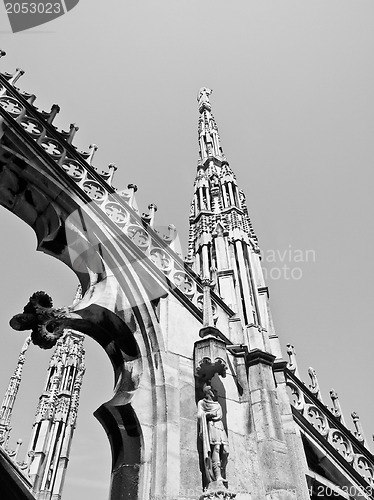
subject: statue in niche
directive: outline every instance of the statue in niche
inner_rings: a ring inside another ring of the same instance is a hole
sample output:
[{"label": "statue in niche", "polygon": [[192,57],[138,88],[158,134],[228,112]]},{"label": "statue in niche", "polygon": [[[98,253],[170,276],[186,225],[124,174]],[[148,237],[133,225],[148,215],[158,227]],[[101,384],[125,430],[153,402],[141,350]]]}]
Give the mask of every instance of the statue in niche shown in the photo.
[{"label": "statue in niche", "polygon": [[215,173],[211,178],[211,187],[214,188],[219,188],[219,180],[217,175]]},{"label": "statue in niche", "polygon": [[212,264],[210,268],[211,282],[212,289],[214,290],[217,285],[217,269],[215,259],[212,259]]},{"label": "statue in niche", "polygon": [[205,473],[208,487],[215,482],[217,486],[222,485],[225,480],[225,472],[229,451],[229,447],[228,438],[222,422],[222,407],[216,399],[210,383],[205,383],[203,389],[204,398],[198,401],[198,411],[197,413],[199,425],[199,436],[203,442],[203,454]]}]

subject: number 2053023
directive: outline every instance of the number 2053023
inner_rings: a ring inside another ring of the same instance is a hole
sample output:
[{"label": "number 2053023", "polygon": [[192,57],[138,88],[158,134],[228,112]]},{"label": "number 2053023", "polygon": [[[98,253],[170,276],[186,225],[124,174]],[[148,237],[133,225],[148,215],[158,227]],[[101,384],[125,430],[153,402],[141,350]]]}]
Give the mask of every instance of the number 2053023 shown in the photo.
[{"label": "number 2053023", "polygon": [[24,2],[20,3],[17,2],[13,3],[5,3],[6,11],[9,14],[57,14],[62,13],[62,8],[61,3],[44,3]]}]

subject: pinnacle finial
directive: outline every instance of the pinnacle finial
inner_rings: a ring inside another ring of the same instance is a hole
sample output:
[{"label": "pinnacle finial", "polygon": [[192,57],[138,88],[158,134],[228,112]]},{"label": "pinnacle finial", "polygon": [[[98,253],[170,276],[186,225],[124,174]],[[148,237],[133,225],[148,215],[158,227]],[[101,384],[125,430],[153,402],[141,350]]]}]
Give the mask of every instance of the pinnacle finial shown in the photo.
[{"label": "pinnacle finial", "polygon": [[312,393],[321,401],[322,401],[322,399],[319,385],[316,372],[314,368],[310,367],[308,369],[308,373],[311,379],[311,385],[309,385],[309,388]]},{"label": "pinnacle finial", "polygon": [[199,111],[200,113],[204,111],[205,109],[209,111],[211,111],[211,105],[209,100],[209,96],[210,96],[213,90],[206,87],[201,87],[198,93],[197,99],[199,104]]},{"label": "pinnacle finial", "polygon": [[360,421],[359,415],[355,411],[351,413],[351,415],[355,428],[354,434],[357,439],[361,442],[363,443],[365,442],[365,438],[362,427]]},{"label": "pinnacle finial", "polygon": [[289,360],[287,368],[298,377],[299,377],[298,367],[297,364],[295,347],[292,344],[288,343],[287,346],[287,354],[289,358]]},{"label": "pinnacle finial", "polygon": [[211,292],[211,280],[208,278],[202,278],[203,294],[203,327],[214,327],[213,311],[212,307]]},{"label": "pinnacle finial", "polygon": [[60,106],[57,104],[53,104],[49,113],[44,113],[46,117],[46,119],[49,124],[53,124],[52,123],[57,114],[58,113],[60,112]]},{"label": "pinnacle finial", "polygon": [[115,173],[118,169],[117,165],[113,163],[110,163],[108,166],[108,171],[109,171],[107,175],[106,181],[111,187],[113,184],[113,178]]},{"label": "pinnacle finial", "polygon": [[155,217],[155,213],[156,213],[158,208],[157,208],[156,204],[152,203],[148,205],[149,212],[150,218],[149,226],[153,227],[154,225]]},{"label": "pinnacle finial", "polygon": [[89,154],[87,159],[86,160],[89,165],[92,165],[92,162],[95,154],[98,148],[99,147],[95,144],[91,144],[89,147]]},{"label": "pinnacle finial", "polygon": [[14,85],[21,76],[25,73],[23,69],[19,68],[16,68],[16,72],[13,75],[9,80],[8,82],[12,85],[14,86]]},{"label": "pinnacle finial", "polygon": [[72,144],[72,142],[76,133],[79,129],[79,128],[75,123],[71,123],[70,126],[69,132],[67,132],[67,139],[66,139],[69,144]]},{"label": "pinnacle finial", "polygon": [[13,459],[13,460],[16,464],[18,462],[19,454],[22,443],[23,442],[21,438],[19,438],[16,443],[16,448],[15,453]]},{"label": "pinnacle finial", "polygon": [[155,218],[155,214],[157,211],[157,206],[153,203],[152,203],[148,205],[149,213],[144,213],[142,214],[142,218],[143,222],[151,227],[155,226],[154,225]]}]

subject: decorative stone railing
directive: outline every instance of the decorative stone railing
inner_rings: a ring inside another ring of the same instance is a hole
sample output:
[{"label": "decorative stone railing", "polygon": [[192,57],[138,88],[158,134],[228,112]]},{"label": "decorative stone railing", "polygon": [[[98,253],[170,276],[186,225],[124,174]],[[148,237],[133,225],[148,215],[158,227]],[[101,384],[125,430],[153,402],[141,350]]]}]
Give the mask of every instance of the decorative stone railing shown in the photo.
[{"label": "decorative stone railing", "polygon": [[[60,132],[51,124],[59,108],[55,104],[49,113],[39,111],[33,104],[36,96],[20,92],[13,84],[22,73],[19,69],[17,75],[0,74],[0,114],[17,132],[22,139],[38,151],[38,155],[59,169],[62,175],[67,175],[102,211],[135,246],[140,249],[156,268],[162,272],[170,288],[179,290],[190,305],[190,309],[202,320],[203,292],[200,280],[170,247],[173,241],[174,226],[169,226],[169,234],[157,234],[157,230],[144,223],[148,216],[142,218],[132,204],[135,187],[130,184],[128,190],[118,191],[110,185],[115,166],[110,166],[110,172],[99,174],[91,164],[96,147],[92,145],[90,153],[79,153],[71,143],[77,128],[72,124],[69,132]],[[234,313],[216,294],[212,293],[212,304],[215,318],[218,304],[231,317]],[[156,210],[154,206],[150,205],[150,209]]]},{"label": "decorative stone railing", "polygon": [[348,429],[343,424],[340,418],[336,417],[323,402],[296,377],[290,370],[286,370],[286,380],[291,404],[294,410],[294,416],[301,415],[320,435],[324,439],[336,450],[345,461],[348,464],[361,476],[369,486],[370,492],[374,486],[374,457],[370,452],[356,436]]}]

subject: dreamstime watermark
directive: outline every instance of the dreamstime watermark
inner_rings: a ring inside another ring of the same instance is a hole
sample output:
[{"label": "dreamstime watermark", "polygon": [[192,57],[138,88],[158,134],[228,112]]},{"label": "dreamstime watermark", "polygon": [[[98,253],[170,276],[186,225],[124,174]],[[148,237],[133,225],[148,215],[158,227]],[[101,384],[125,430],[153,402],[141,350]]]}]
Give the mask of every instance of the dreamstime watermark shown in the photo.
[{"label": "dreamstime watermark", "polygon": [[303,276],[305,264],[316,263],[316,255],[315,250],[311,249],[306,250],[300,249],[294,249],[291,244],[286,249],[278,250],[270,249],[264,252],[262,256],[263,272],[265,281],[272,280],[278,280],[282,279],[287,280],[300,280]]},{"label": "dreamstime watermark", "polygon": [[23,1],[13,0],[4,0],[5,9],[13,32],[14,33],[29,29],[51,21],[65,14],[75,7],[79,2],[79,0],[53,0],[51,1],[43,0]]},{"label": "dreamstime watermark", "polygon": [[[194,488],[185,488],[181,487],[180,490],[179,495],[161,494],[151,494],[150,500],[187,500],[196,499],[202,496],[202,489],[198,487]],[[230,487],[227,491],[233,492],[237,495],[252,495],[253,492],[245,489],[233,489],[233,491]],[[297,493],[297,490],[293,488],[294,489],[286,489],[280,490],[284,493],[287,492],[292,494],[295,497]],[[278,492],[278,490],[273,490],[274,492]]]}]

